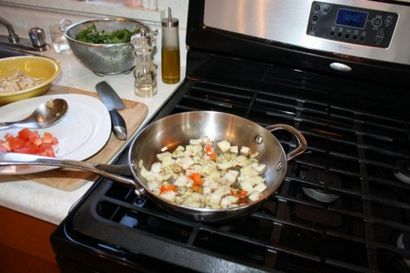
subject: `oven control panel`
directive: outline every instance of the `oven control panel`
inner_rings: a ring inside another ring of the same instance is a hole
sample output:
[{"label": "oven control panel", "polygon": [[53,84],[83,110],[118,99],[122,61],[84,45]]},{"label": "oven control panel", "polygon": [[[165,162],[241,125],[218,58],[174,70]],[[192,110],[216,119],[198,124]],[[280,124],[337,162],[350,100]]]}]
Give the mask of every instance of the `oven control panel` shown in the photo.
[{"label": "oven control panel", "polygon": [[345,6],[331,3],[313,1],[311,8],[307,30],[307,34],[318,37],[328,39],[362,45],[386,48],[389,46],[398,18],[398,14],[389,12]]}]

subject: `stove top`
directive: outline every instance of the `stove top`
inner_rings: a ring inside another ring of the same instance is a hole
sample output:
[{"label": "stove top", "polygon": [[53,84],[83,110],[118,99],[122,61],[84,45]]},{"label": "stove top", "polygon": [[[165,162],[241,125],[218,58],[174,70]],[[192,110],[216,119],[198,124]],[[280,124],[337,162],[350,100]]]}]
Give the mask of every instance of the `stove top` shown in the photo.
[{"label": "stove top", "polygon": [[[401,241],[410,234],[410,185],[408,179],[410,156],[410,120],[383,116],[357,108],[345,107],[342,99],[340,104],[323,103],[324,96],[331,97],[329,90],[338,86],[328,87],[307,73],[295,70],[286,69],[270,75],[266,72],[264,86],[256,85],[251,82],[252,74],[242,79],[247,83],[240,86],[231,85],[229,79],[224,78],[224,82],[187,80],[159,113],[156,118],[172,113],[202,109],[228,112],[248,118],[264,126],[276,123],[287,123],[301,130],[308,142],[308,150],[301,156],[289,162],[287,176],[279,190],[266,201],[261,208],[247,217],[222,225],[208,225],[178,218],[162,210],[154,202],[136,196],[132,188],[106,180],[97,183],[82,202],[64,222],[64,234],[77,244],[84,244],[96,252],[139,268],[144,267],[158,269],[160,265],[178,271],[194,270],[206,272],[363,272],[408,272],[410,252]],[[275,134],[287,152],[297,146],[296,140],[285,132],[279,132]],[[313,89],[308,95],[302,90]],[[125,155],[119,161],[126,164]],[[288,78],[280,78],[287,72]]]},{"label": "stove top", "polygon": [[[361,55],[348,56],[312,48],[249,36],[251,30],[275,27],[270,19],[278,11],[261,6],[293,4],[300,12],[309,14],[309,10],[302,11],[298,1],[260,1],[250,11],[267,11],[266,16],[248,23],[244,32],[233,33],[231,28],[218,29],[214,27],[236,24],[234,30],[242,28],[242,20],[213,17],[213,10],[208,10],[208,15],[216,20],[211,28],[204,24],[205,0],[190,1],[187,34],[188,51],[186,77],[175,93],[164,105],[152,120],[174,113],[197,110],[209,110],[227,112],[249,119],[263,126],[279,123],[292,125],[303,133],[308,143],[308,151],[289,162],[286,177],[277,192],[269,197],[258,210],[246,217],[220,225],[199,223],[179,218],[163,210],[150,200],[136,196],[133,188],[104,179],[95,184],[57,229],[51,239],[62,273],[75,272],[277,272],[295,273],[300,272],[348,272],[397,273],[410,271],[410,118],[408,105],[410,98],[408,78],[410,71],[408,65],[374,59],[366,59]],[[274,132],[287,153],[297,147],[297,139],[285,132]],[[221,7],[230,10],[233,5],[241,15],[244,1],[223,1]],[[329,65],[340,62],[352,69],[349,73],[332,70]],[[119,158],[118,164],[127,163],[127,153]],[[356,45],[357,51],[376,50]],[[389,47],[382,54],[390,53],[395,47]],[[285,9],[281,12],[290,12],[294,9]],[[401,7],[404,13],[409,8]],[[367,5],[369,1],[358,1]],[[208,6],[215,6],[210,0]]]}]

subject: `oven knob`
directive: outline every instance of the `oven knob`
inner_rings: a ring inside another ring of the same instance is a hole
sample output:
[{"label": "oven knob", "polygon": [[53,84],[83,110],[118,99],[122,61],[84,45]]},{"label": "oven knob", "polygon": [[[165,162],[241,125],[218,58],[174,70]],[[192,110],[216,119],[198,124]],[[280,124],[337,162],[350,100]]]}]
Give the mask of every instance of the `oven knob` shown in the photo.
[{"label": "oven knob", "polygon": [[387,27],[391,25],[392,24],[392,20],[393,20],[392,16],[387,16],[385,20],[385,26]]},{"label": "oven knob", "polygon": [[352,68],[349,66],[345,64],[337,62],[334,62],[330,64],[330,67],[335,70],[342,72],[348,72],[352,71]]}]

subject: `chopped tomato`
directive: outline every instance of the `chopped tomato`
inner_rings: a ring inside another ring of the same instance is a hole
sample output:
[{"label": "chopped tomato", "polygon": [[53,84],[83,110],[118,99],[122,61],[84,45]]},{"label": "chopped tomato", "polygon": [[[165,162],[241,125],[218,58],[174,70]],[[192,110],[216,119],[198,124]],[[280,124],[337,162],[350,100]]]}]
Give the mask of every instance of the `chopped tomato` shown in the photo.
[{"label": "chopped tomato", "polygon": [[9,138],[13,137],[14,136],[8,133],[6,133],[5,136],[5,142],[8,143]]},{"label": "chopped tomato", "polygon": [[52,146],[50,145],[52,144],[42,143],[39,147],[41,151],[37,154],[39,155],[51,157],[55,157],[55,154]]},{"label": "chopped tomato", "polygon": [[45,132],[43,138],[42,137],[43,143],[48,143],[54,145],[58,144],[58,142],[57,138],[54,137],[51,133],[47,132]]},{"label": "chopped tomato", "polygon": [[40,147],[33,143],[29,142],[27,142],[26,145],[27,149],[28,147],[28,151],[27,153],[33,154],[37,154],[41,152],[41,147]]},{"label": "chopped tomato", "polygon": [[31,136],[33,132],[29,129],[27,128],[26,128],[22,129],[22,130],[18,132],[18,138],[19,138],[26,141],[29,140],[30,134]]},{"label": "chopped tomato", "polygon": [[51,133],[45,132],[42,138],[37,131],[32,131],[27,128],[23,128],[25,129],[20,130],[16,136],[9,133],[5,135],[5,140],[0,140],[0,152],[11,152],[32,154],[53,157],[55,157],[55,152],[53,146],[54,145],[58,144],[58,140]]},{"label": "chopped tomato", "polygon": [[26,143],[27,142],[19,138],[11,136],[8,137],[8,142],[12,151],[16,150],[21,149],[25,146]]},{"label": "chopped tomato", "polygon": [[161,184],[160,190],[160,194],[162,194],[164,192],[170,191],[174,191],[176,190],[176,186],[171,184],[163,184],[162,186]]},{"label": "chopped tomato", "polygon": [[200,175],[199,173],[194,173],[196,172],[192,173],[190,177],[189,177],[192,181],[193,179],[193,184],[197,186],[201,186],[203,184],[203,180]]},{"label": "chopped tomato", "polygon": [[8,143],[3,142],[5,141],[0,140],[0,153],[4,153],[9,151],[9,148]]},{"label": "chopped tomato", "polygon": [[37,132],[34,133],[29,136],[29,141],[35,144],[35,145],[39,145],[42,144],[42,140],[40,136]]}]

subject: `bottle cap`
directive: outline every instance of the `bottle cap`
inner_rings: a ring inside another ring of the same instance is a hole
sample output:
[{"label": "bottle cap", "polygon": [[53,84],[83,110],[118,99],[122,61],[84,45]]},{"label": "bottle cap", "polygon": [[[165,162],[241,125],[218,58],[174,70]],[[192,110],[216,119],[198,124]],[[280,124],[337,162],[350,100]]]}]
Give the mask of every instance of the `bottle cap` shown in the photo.
[{"label": "bottle cap", "polygon": [[171,9],[172,8],[168,7],[168,17],[162,19],[162,27],[178,27],[179,23],[179,20],[175,18],[172,18]]}]

